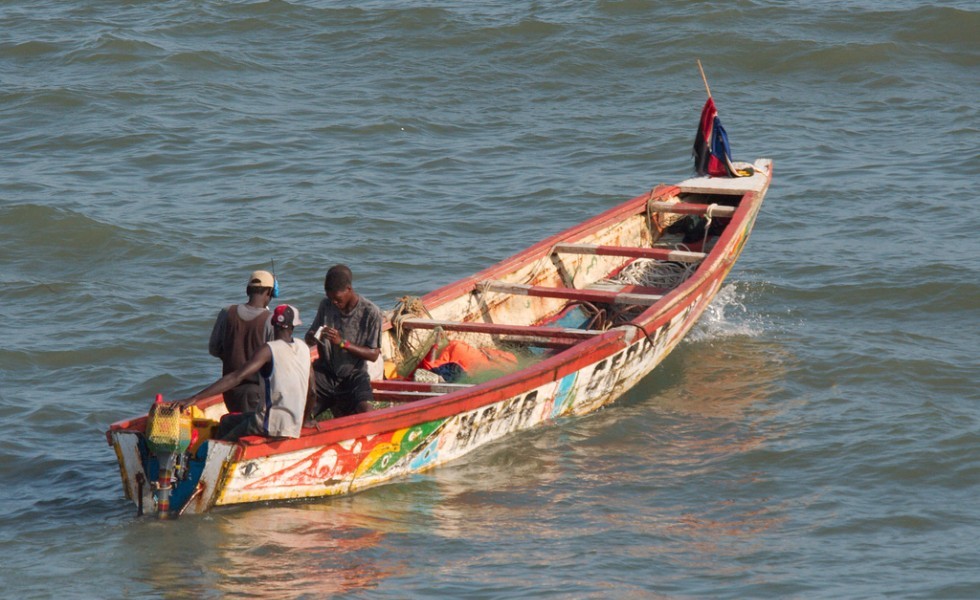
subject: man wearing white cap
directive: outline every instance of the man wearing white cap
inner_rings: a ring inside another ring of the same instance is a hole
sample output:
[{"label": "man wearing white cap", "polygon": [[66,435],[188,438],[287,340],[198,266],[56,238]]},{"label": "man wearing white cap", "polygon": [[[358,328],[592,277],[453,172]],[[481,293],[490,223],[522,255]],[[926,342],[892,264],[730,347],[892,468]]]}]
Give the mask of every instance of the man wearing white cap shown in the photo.
[{"label": "man wearing white cap", "polygon": [[304,416],[312,406],[310,390],[311,372],[310,349],[303,340],[292,338],[295,326],[302,325],[298,309],[289,305],[280,305],[273,311],[271,320],[274,328],[274,340],[263,345],[242,367],[228,374],[191,397],[175,402],[183,407],[233,388],[248,377],[258,374],[260,378],[261,401],[257,409],[253,412],[226,415],[221,421],[217,437],[224,440],[235,440],[248,435],[260,435],[269,437],[296,438],[300,436]]},{"label": "man wearing white cap", "polygon": [[[214,324],[209,341],[209,353],[222,360],[222,376],[232,373],[246,363],[263,344],[273,339],[273,329],[269,318],[271,314],[267,307],[274,295],[275,279],[269,271],[259,270],[252,273],[246,285],[247,303],[230,305],[219,312]],[[253,412],[258,408],[260,393],[258,375],[254,375],[223,394],[228,412]]]}]

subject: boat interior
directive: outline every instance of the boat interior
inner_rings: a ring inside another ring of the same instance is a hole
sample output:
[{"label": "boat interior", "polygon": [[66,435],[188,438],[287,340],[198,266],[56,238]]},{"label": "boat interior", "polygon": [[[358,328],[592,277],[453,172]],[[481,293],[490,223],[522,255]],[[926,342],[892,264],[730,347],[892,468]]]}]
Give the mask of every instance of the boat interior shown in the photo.
[{"label": "boat interior", "polygon": [[541,243],[474,276],[420,298],[403,298],[399,305],[387,313],[383,336],[384,378],[374,381],[375,399],[384,406],[440,395],[523,368],[615,327],[629,322],[695,274],[729,223],[748,188],[738,187],[718,193],[715,189],[692,187],[661,186],[641,197]]}]

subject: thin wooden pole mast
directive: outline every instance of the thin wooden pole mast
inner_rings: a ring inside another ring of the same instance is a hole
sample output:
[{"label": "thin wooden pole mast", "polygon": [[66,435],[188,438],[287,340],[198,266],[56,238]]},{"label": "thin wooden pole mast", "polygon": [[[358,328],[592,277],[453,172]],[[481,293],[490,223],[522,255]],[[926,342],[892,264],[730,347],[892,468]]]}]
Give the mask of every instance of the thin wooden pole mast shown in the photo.
[{"label": "thin wooden pole mast", "polygon": [[697,64],[707,92],[708,97],[710,98],[712,97],[705,74],[700,59],[697,59]]}]

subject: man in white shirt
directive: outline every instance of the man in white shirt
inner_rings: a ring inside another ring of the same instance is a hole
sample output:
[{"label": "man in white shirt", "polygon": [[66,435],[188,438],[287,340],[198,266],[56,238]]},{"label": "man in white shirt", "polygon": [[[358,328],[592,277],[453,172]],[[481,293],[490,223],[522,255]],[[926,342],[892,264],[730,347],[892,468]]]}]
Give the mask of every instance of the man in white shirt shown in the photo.
[{"label": "man in white shirt", "polygon": [[243,436],[254,435],[282,438],[296,438],[300,436],[305,416],[312,406],[311,365],[310,350],[304,341],[293,338],[294,326],[302,325],[297,308],[288,305],[280,305],[273,311],[271,319],[274,330],[274,340],[263,345],[242,367],[226,375],[191,397],[176,402],[180,407],[185,407],[234,387],[257,372],[260,376],[260,393],[261,401],[256,411],[227,415],[222,418],[217,437],[223,440],[236,440]]}]

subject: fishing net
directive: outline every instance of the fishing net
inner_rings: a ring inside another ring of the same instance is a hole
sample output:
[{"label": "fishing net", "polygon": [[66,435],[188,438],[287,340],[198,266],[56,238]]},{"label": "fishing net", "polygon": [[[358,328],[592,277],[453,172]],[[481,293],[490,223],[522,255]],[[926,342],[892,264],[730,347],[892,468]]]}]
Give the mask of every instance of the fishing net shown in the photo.
[{"label": "fishing net", "polygon": [[[406,296],[400,299],[399,303],[389,314],[389,319],[393,326],[394,339],[398,356],[392,358],[395,363],[393,373],[398,378],[404,378],[418,374],[418,366],[434,349],[437,356],[453,341],[460,342],[476,348],[506,350],[515,354],[529,355],[527,345],[523,343],[510,343],[493,334],[470,332],[448,332],[437,326],[430,331],[414,330],[402,327],[402,319],[422,316],[433,318],[419,298]],[[432,374],[433,383],[443,379],[438,375]],[[427,373],[423,372],[418,380],[426,379]]]},{"label": "fishing net", "polygon": [[402,359],[398,364],[396,370],[398,376],[404,378],[414,371],[419,363],[430,351],[434,347],[438,345],[444,347],[447,342],[446,338],[441,327],[437,327],[429,333],[420,343],[413,345],[411,341],[405,340],[403,344],[403,354]]},{"label": "fishing net", "polygon": [[668,198],[661,198],[654,195],[652,190],[647,200],[647,206],[646,215],[650,232],[654,240],[659,239],[665,231],[667,229],[687,216],[682,214],[656,211],[652,209],[652,202],[664,202],[672,204],[680,202],[680,198],[676,196],[672,196]]}]

